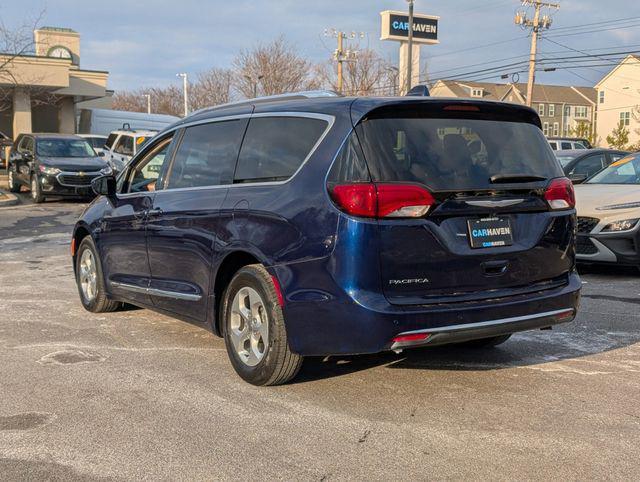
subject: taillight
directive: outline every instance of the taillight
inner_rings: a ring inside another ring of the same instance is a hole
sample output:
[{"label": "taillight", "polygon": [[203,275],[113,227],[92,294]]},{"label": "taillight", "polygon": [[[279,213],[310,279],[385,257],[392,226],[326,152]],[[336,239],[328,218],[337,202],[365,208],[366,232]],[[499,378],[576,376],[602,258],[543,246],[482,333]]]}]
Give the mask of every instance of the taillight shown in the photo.
[{"label": "taillight", "polygon": [[377,212],[377,203],[375,185],[370,183],[358,183],[356,184],[343,184],[334,186],[331,192],[332,198],[343,211],[354,216],[369,217],[375,217]]},{"label": "taillight", "polygon": [[572,183],[569,179],[563,177],[554,179],[550,182],[545,191],[544,196],[550,207],[555,210],[575,208],[575,195]]},{"label": "taillight", "polygon": [[341,210],[355,216],[377,218],[391,218],[395,217],[412,218],[424,216],[436,201],[429,191],[420,186],[409,184],[389,184],[355,183],[353,184],[340,184],[335,186],[330,190],[332,198]]}]

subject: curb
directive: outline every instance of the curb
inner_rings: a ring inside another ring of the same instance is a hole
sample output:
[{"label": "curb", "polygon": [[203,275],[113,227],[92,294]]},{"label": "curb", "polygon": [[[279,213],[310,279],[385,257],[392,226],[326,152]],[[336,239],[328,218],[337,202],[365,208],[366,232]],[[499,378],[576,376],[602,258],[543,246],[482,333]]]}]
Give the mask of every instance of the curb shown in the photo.
[{"label": "curb", "polygon": [[18,197],[13,194],[4,191],[0,189],[0,207],[6,207],[15,205],[20,203],[20,201]]}]

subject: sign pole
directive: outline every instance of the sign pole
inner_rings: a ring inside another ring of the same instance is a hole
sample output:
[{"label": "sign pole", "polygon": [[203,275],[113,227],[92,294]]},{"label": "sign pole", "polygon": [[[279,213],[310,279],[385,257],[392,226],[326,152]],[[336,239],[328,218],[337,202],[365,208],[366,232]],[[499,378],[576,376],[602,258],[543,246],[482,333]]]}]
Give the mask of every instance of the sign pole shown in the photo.
[{"label": "sign pole", "polygon": [[406,88],[405,91],[408,92],[412,89],[412,70],[413,58],[412,54],[413,44],[413,32],[414,0],[408,0],[409,5],[408,24],[408,39],[407,54],[408,58],[407,65]]}]

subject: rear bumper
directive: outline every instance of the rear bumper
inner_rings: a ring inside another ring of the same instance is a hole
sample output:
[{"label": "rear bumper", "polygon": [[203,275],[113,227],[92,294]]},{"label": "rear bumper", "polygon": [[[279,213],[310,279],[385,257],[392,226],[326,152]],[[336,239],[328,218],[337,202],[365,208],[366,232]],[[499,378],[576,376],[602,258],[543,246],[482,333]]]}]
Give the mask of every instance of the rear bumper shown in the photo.
[{"label": "rear bumper", "polygon": [[579,304],[581,281],[576,272],[571,272],[564,286],[526,294],[476,301],[406,306],[392,305],[380,294],[365,290],[343,289],[336,285],[329,273],[331,266],[322,266],[322,259],[294,265],[276,266],[272,269],[280,281],[285,295],[284,313],[290,347],[294,352],[305,355],[359,354],[379,352],[403,347],[393,347],[393,339],[403,333],[421,331],[430,332],[431,336],[424,344],[444,344],[546,327],[573,320]]},{"label": "rear bumper", "polygon": [[[422,346],[430,346],[461,342],[515,333],[515,332],[546,328],[561,323],[570,321],[575,318],[576,310],[572,308],[563,309],[513,317],[509,318],[442,327],[431,329],[423,329],[398,334],[398,340],[393,340],[388,349],[397,350]],[[406,338],[423,335],[427,338],[410,340]]]}]

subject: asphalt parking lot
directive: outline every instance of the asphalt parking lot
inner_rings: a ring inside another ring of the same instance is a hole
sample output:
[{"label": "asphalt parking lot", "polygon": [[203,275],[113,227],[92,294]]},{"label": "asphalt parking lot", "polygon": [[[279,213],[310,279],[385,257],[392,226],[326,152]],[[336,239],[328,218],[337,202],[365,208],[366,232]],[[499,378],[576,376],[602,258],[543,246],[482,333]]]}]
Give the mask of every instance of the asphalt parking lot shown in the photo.
[{"label": "asphalt parking lot", "polygon": [[95,315],[85,312],[78,301],[69,255],[69,235],[74,221],[85,205],[79,202],[50,202],[36,206],[27,202],[17,207],[0,208],[0,478],[43,480],[163,479],[182,480],[232,478],[305,480],[370,479],[551,479],[574,480],[597,479],[638,480],[640,468],[640,271],[604,268],[583,270],[583,301],[577,321],[553,330],[521,333],[496,349],[483,351],[448,346],[396,354],[307,360],[294,384],[272,388],[257,388],[240,381],[228,362],[223,342],[202,326],[181,322],[142,309]]}]

